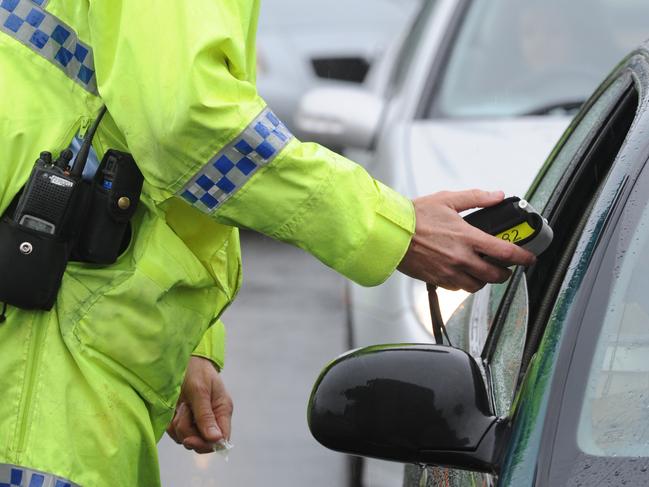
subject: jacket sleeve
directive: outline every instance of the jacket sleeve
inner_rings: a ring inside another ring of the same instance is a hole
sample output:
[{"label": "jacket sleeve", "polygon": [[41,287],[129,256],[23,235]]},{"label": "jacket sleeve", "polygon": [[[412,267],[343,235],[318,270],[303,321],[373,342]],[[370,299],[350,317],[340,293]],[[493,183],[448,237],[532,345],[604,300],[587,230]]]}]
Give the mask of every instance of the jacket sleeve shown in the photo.
[{"label": "jacket sleeve", "polygon": [[192,354],[194,356],[202,357],[211,360],[220,372],[224,368],[225,358],[225,352],[226,332],[224,324],[219,319],[205,333],[201,341]]},{"label": "jacket sleeve", "polygon": [[144,174],[148,194],[160,205],[173,196],[180,198],[224,224],[253,229],[302,248],[346,276],[364,285],[378,285],[393,272],[407,250],[414,228],[414,211],[410,201],[373,179],[360,166],[318,145],[298,142],[266,106],[255,89],[255,33],[258,11],[256,0],[194,0],[190,2],[162,2],[151,0],[92,0],[90,10],[90,26],[99,92]]}]

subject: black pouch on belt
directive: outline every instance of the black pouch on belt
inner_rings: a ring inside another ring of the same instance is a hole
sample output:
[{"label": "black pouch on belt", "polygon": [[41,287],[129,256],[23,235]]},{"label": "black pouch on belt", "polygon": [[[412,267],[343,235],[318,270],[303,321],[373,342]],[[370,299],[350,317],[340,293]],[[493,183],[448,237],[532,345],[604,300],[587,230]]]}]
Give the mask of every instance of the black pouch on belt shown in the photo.
[{"label": "black pouch on belt", "polygon": [[95,175],[92,186],[86,223],[83,227],[72,254],[72,260],[105,265],[113,264],[119,255],[126,247],[130,238],[130,221],[139,203],[144,177],[130,154],[110,149],[105,155]]},{"label": "black pouch on belt", "polygon": [[9,303],[24,309],[40,309],[47,310],[51,309],[56,299],[69,254],[69,245],[54,236],[33,230],[19,224],[8,218],[3,218],[0,224],[0,250],[0,267],[2,274],[0,281],[0,302]]}]

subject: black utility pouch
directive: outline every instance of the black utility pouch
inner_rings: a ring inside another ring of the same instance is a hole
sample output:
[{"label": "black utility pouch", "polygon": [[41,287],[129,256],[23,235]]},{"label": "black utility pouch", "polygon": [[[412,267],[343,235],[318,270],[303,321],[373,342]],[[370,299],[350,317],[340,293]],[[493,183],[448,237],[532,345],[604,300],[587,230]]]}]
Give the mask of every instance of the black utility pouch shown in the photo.
[{"label": "black utility pouch", "polygon": [[130,238],[130,220],[137,209],[144,179],[134,160],[130,154],[110,149],[105,155],[94,177],[90,198],[89,213],[72,255],[73,260],[104,265],[109,265],[114,263],[119,255],[127,246]]},{"label": "black utility pouch", "polygon": [[6,217],[0,220],[0,302],[5,302],[24,309],[33,309],[50,310],[55,302],[68,259],[69,249],[67,244],[54,236],[39,232],[23,226]]}]

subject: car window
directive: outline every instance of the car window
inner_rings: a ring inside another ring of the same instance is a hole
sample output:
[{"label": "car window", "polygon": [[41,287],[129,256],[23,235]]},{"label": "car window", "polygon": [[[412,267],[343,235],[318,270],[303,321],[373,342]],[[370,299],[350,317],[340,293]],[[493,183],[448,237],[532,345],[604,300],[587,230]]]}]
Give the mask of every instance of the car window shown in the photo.
[{"label": "car window", "polygon": [[513,292],[512,301],[499,332],[498,343],[489,362],[489,375],[494,401],[494,409],[497,416],[504,417],[508,415],[514,395],[525,344],[528,321],[528,300],[526,281],[521,273],[513,285]]},{"label": "car window", "polygon": [[649,3],[638,0],[493,0],[472,2],[444,68],[435,83],[436,93],[430,103],[429,117],[507,117],[571,112],[576,109],[597,86],[602,78],[626,53],[644,40],[648,32],[644,21],[649,15]]},{"label": "car window", "polygon": [[[501,302],[509,284],[509,280],[503,283],[493,284],[488,284],[478,292],[470,295],[460,304],[455,306],[454,312],[445,323],[446,330],[453,346],[462,349],[476,358],[480,357],[490,331],[491,325],[494,321]],[[431,334],[432,328],[429,309],[425,308],[427,319],[426,323]],[[444,306],[443,298],[442,289],[438,289],[440,306]],[[453,306],[455,301],[446,308]],[[444,312],[442,308],[442,315],[444,318]]]}]

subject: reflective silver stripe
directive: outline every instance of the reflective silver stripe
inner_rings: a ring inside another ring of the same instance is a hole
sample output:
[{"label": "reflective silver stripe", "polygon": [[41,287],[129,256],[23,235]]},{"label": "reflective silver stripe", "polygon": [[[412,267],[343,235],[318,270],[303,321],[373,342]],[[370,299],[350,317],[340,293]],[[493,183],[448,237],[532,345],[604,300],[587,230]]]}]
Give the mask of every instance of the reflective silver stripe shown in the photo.
[{"label": "reflective silver stripe", "polygon": [[274,115],[270,109],[267,108],[247,126],[242,133],[215,155],[179,192],[178,196],[205,213],[213,212],[239,190],[256,172],[260,168],[270,163],[290,141],[293,136],[283,123]]},{"label": "reflective silver stripe", "polygon": [[59,477],[46,473],[15,465],[0,464],[0,486],[5,487],[81,487],[80,485]]},{"label": "reflective silver stripe", "polygon": [[[92,49],[86,44],[80,41],[73,29],[56,17],[39,6],[38,0],[0,0],[0,30],[18,41],[49,61],[90,93],[97,95],[97,87]],[[48,82],[44,78],[43,83]]]}]

